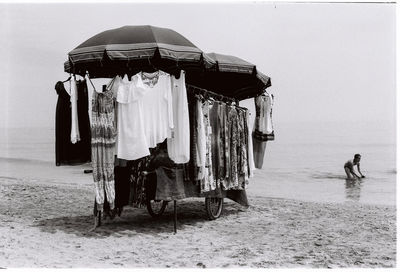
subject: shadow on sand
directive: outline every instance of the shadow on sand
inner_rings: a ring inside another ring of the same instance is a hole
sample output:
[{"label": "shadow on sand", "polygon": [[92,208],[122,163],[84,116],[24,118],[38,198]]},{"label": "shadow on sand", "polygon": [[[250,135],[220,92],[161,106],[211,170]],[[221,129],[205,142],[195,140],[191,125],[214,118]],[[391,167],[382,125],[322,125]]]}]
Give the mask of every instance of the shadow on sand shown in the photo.
[{"label": "shadow on sand", "polygon": [[[52,233],[59,231],[83,237],[90,237],[105,238],[111,236],[117,237],[122,236],[134,237],[138,234],[164,234],[173,233],[174,226],[173,223],[173,205],[171,201],[161,218],[152,218],[147,212],[146,208],[138,208],[126,207],[119,218],[118,216],[113,220],[108,219],[102,221],[102,225],[94,230],[90,230],[94,227],[94,219],[92,215],[87,215],[67,217],[67,216],[40,220],[35,222],[32,226],[39,227],[41,231]],[[207,219],[204,203],[204,201],[195,200],[189,201],[177,201],[177,210],[178,216],[177,231],[199,224],[213,223]],[[232,214],[239,214],[242,210],[242,206],[231,201],[224,200],[224,208],[221,216],[217,221]]]}]

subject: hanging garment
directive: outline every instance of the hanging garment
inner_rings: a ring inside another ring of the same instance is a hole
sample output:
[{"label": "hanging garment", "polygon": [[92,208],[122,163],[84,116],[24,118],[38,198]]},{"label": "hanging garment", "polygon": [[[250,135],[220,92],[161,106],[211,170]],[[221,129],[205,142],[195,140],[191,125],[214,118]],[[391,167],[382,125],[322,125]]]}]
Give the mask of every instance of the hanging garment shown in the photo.
[{"label": "hanging garment", "polygon": [[167,138],[168,153],[169,157],[176,163],[180,164],[183,163],[187,163],[190,159],[190,137],[189,118],[188,103],[186,87],[185,82],[185,72],[181,70],[179,79],[177,79],[173,76],[171,77],[172,81],[172,96],[173,118],[173,122],[174,126],[172,138]]},{"label": "hanging garment", "polygon": [[137,81],[134,86],[135,90],[143,94],[139,101],[140,109],[144,127],[144,133],[146,137],[148,148],[154,148],[158,143],[162,143],[167,138],[171,138],[171,131],[174,127],[173,117],[172,98],[171,79],[169,74],[161,71],[159,71],[152,73],[147,73],[141,72],[137,74]]},{"label": "hanging garment", "polygon": [[92,157],[93,175],[97,207],[99,211],[102,211],[105,197],[106,197],[111,209],[114,209],[115,192],[114,171],[114,159],[116,135],[116,130],[114,120],[114,108],[112,92],[107,90],[101,93],[94,92],[92,111],[91,141],[92,147]]},{"label": "hanging garment", "polygon": [[158,200],[162,200],[169,201],[174,200],[181,199],[186,197],[185,193],[184,180],[184,171],[182,165],[176,165],[173,160],[169,157],[167,149],[159,148],[153,152],[152,155],[148,170],[151,171],[155,171],[156,175],[156,190],[154,199]]},{"label": "hanging garment", "polygon": [[247,127],[248,131],[247,135],[248,141],[248,148],[247,146],[248,152],[248,156],[249,174],[249,178],[254,176],[254,172],[255,168],[253,150],[253,144],[251,130],[249,123],[250,118],[249,115],[250,115],[248,110],[246,113]]},{"label": "hanging garment", "polygon": [[219,117],[220,105],[217,101],[210,101],[209,119],[210,121],[211,147],[212,169],[213,176],[216,183],[216,188],[220,188],[219,187],[221,179],[219,177],[219,171],[223,169],[221,169],[220,154],[220,150],[223,148],[221,140],[221,129]]},{"label": "hanging garment", "polygon": [[219,145],[218,152],[219,150],[218,157],[217,177],[220,184],[224,184],[226,180],[226,144],[227,146],[226,139],[226,135],[228,127],[227,128],[226,111],[226,104],[222,102],[218,102],[218,124],[219,128],[218,143]]},{"label": "hanging garment", "polygon": [[230,134],[230,171],[228,183],[228,189],[238,188],[239,184],[238,167],[239,160],[238,162],[239,146],[239,130],[238,132],[239,127],[238,116],[236,108],[230,105],[228,116],[228,130]]},{"label": "hanging garment", "polygon": [[128,167],[124,167],[116,166],[115,168],[114,166],[115,186],[115,207],[117,208],[121,208],[129,204],[130,186],[130,168]]},{"label": "hanging garment", "polygon": [[58,81],[55,87],[58,97],[56,108],[55,127],[55,158],[57,166],[64,165],[74,165],[79,164],[86,163],[90,161],[90,137],[88,143],[82,142],[78,142],[75,144],[71,144],[71,108],[70,95],[66,90],[62,81]]},{"label": "hanging garment", "polygon": [[148,171],[151,160],[151,156],[148,156],[129,162],[130,174],[130,189],[129,204],[138,207],[144,207],[146,204],[146,178],[142,174],[143,171]]},{"label": "hanging garment", "polygon": [[273,134],[272,113],[273,102],[273,98],[272,95],[268,94],[264,94],[254,98],[255,100],[256,117],[255,120],[254,127],[253,131],[261,135],[269,135]]},{"label": "hanging garment", "polygon": [[157,200],[163,200],[168,201],[182,199],[186,197],[183,176],[183,169],[162,167],[156,168],[157,182],[157,186],[155,198]]},{"label": "hanging garment", "polygon": [[206,139],[206,135],[204,117],[202,109],[202,103],[199,97],[196,96],[195,108],[196,114],[196,120],[195,124],[196,130],[196,141],[195,145],[196,153],[196,167],[198,170],[197,180],[204,180],[206,171],[206,154],[207,150]]},{"label": "hanging garment", "polygon": [[90,124],[88,110],[88,92],[87,85],[85,80],[81,81],[77,81],[78,100],[77,101],[77,111],[80,140],[79,142],[75,144],[79,150],[82,161],[87,162],[91,161],[91,139]]},{"label": "hanging garment", "polygon": [[139,101],[145,95],[145,91],[140,88],[135,88],[138,78],[137,74],[133,76],[130,82],[126,74],[123,79],[116,79],[109,90],[113,93],[117,93],[117,127],[118,131],[117,138],[117,142],[116,146],[118,159],[135,160],[150,155],[148,142],[145,133],[144,124],[144,120]]},{"label": "hanging garment", "polygon": [[210,125],[209,112],[210,106],[209,101],[205,100],[202,104],[202,110],[205,132],[206,147],[205,166],[205,171],[204,176],[205,176],[201,183],[201,192],[206,192],[211,191],[216,189],[216,184],[213,173],[212,158],[212,150],[211,145],[212,141],[211,136],[212,130]]},{"label": "hanging garment", "polygon": [[222,188],[226,190],[230,187],[229,186],[231,179],[231,137],[231,129],[232,131],[231,125],[231,121],[233,121],[229,119],[229,114],[231,107],[227,105],[226,105],[223,113],[225,116],[225,122],[224,137],[225,149],[224,147],[225,155],[225,178],[222,182]]},{"label": "hanging garment", "polygon": [[253,152],[255,168],[260,169],[262,169],[265,153],[267,141],[263,140],[260,140],[260,138],[255,136],[255,132],[253,132],[252,136],[253,148]]},{"label": "hanging garment", "polygon": [[253,141],[253,151],[255,167],[261,169],[263,165],[266,147],[266,141],[274,139],[274,133],[272,123],[272,110],[273,100],[272,95],[266,94],[255,97],[255,102],[256,116],[252,135]]},{"label": "hanging garment", "polygon": [[189,86],[187,86],[188,94],[189,114],[190,140],[190,158],[189,162],[184,165],[185,173],[185,182],[191,182],[194,184],[199,184],[198,180],[197,153],[197,123],[197,100]]},{"label": "hanging garment", "polygon": [[77,84],[75,80],[75,77],[73,76],[70,81],[70,92],[71,112],[71,142],[74,144],[79,141],[80,141],[79,126],[77,104],[78,97],[77,90]]},{"label": "hanging garment", "polygon": [[247,150],[247,129],[245,121],[245,112],[242,108],[237,110],[238,116],[238,134],[239,138],[238,145],[238,175],[239,183],[237,187],[234,189],[242,190],[244,189],[246,184],[248,184],[248,173]]}]

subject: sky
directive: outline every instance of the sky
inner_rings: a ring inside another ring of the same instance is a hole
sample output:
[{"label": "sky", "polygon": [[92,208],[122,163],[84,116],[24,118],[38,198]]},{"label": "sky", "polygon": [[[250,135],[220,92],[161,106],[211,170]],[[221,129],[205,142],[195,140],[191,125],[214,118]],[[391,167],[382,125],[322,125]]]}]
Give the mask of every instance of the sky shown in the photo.
[{"label": "sky", "polygon": [[[127,25],[151,25],[173,29],[180,33],[205,52],[215,52],[237,56],[255,64],[257,68],[272,79],[272,86],[267,90],[276,97],[273,111],[274,122],[317,122],[378,121],[394,123],[396,119],[396,41],[395,4],[337,3],[316,3],[252,2],[244,3],[227,2],[199,4],[170,3],[92,4],[52,4],[38,3],[20,4],[0,3],[0,88],[2,96],[0,100],[0,127],[54,127],[57,98],[54,86],[57,81],[67,79],[68,75],[63,70],[63,64],[67,59],[67,53],[84,41],[102,31]],[[246,101],[245,106],[253,102]]]}]

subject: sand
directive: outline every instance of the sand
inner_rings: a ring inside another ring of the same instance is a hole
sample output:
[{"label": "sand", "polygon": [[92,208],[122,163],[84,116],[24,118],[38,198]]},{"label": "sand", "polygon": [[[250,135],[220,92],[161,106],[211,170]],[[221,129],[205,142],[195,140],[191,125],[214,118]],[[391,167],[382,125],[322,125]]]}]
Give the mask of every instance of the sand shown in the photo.
[{"label": "sand", "polygon": [[28,267],[41,268],[92,268],[171,267],[210,268],[239,267],[264,268],[380,268],[396,266],[396,215],[394,206],[375,206],[356,203],[328,204],[281,199],[249,196],[251,206],[247,209],[227,199],[222,216],[214,221],[208,220],[204,209],[204,199],[194,198],[178,201],[178,233],[173,234],[173,205],[169,205],[164,215],[158,219],[152,219],[145,209],[127,207],[120,218],[104,221],[102,226],[91,232],[92,221],[93,194],[91,184],[45,182],[47,181],[1,177],[0,185],[0,268]]}]

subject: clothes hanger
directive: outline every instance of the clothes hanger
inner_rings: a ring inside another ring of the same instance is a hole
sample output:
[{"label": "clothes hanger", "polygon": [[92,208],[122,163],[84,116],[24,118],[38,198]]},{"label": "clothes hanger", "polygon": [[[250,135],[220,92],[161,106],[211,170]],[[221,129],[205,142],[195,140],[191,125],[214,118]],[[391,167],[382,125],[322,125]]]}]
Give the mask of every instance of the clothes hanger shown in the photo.
[{"label": "clothes hanger", "polygon": [[87,77],[89,80],[89,81],[91,84],[95,92],[97,92],[97,91],[94,85],[91,80],[88,72],[86,72]]}]

